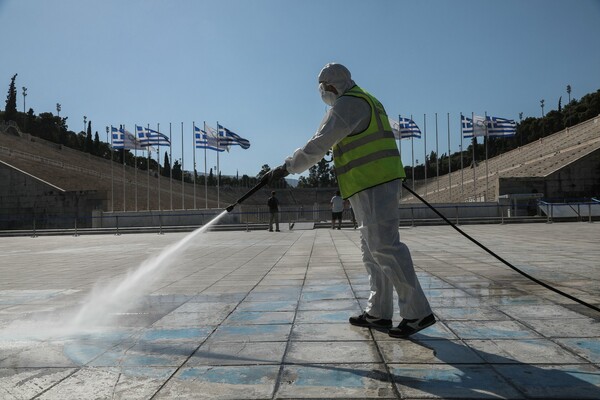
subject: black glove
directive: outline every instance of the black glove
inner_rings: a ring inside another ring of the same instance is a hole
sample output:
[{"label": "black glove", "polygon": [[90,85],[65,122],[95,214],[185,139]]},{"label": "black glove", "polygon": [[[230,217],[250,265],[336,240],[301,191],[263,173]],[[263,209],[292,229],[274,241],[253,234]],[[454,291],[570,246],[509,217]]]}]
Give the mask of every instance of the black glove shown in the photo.
[{"label": "black glove", "polygon": [[268,182],[269,184],[280,179],[284,178],[289,175],[289,173],[286,169],[286,167],[284,163],[283,165],[279,166],[274,169],[273,169],[267,174],[268,178]]}]

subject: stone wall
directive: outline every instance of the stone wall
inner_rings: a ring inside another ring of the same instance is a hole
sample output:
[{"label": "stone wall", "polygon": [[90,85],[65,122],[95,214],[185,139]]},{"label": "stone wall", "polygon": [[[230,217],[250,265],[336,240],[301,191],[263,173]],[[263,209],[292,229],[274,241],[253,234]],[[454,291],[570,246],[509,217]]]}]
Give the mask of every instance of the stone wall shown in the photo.
[{"label": "stone wall", "polygon": [[556,201],[564,199],[586,198],[600,195],[600,151],[596,151],[568,165],[563,167],[559,170],[552,173],[545,177],[501,177],[499,180],[499,195],[529,193],[542,193],[545,200]]},{"label": "stone wall", "polygon": [[92,211],[106,206],[106,193],[99,191],[66,191],[20,170],[0,160],[0,229],[31,229],[35,223],[35,228],[73,228],[76,223],[78,227],[92,227]]}]

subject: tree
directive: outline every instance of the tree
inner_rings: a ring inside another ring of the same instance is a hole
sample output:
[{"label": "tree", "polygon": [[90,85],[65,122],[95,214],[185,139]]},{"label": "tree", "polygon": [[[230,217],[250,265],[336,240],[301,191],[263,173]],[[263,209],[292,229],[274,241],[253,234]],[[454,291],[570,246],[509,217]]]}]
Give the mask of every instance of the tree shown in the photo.
[{"label": "tree", "polygon": [[93,141],[92,136],[91,121],[88,122],[86,137],[85,135],[84,150],[84,151],[91,154],[93,153]]},{"label": "tree", "polygon": [[100,151],[101,146],[100,144],[100,140],[99,135],[97,130],[95,133],[93,145],[92,154],[96,155],[97,156],[101,155],[101,149]]},{"label": "tree", "polygon": [[171,169],[169,157],[167,151],[165,151],[162,173],[163,176],[169,177],[171,173]]},{"label": "tree", "polygon": [[257,175],[256,176],[257,179],[259,180],[271,170],[270,166],[267,164],[263,164],[265,165],[262,165],[261,169]]},{"label": "tree", "polygon": [[562,96],[559,97],[558,106],[558,111],[561,112],[562,110],[561,102],[562,100]]},{"label": "tree", "polygon": [[17,94],[15,85],[15,81],[18,74],[15,74],[11,80],[7,97],[4,118],[5,121],[17,121]]},{"label": "tree", "polygon": [[309,177],[300,177],[298,184],[299,187],[309,188],[326,187],[332,187],[337,186],[337,179],[334,172],[331,168],[329,162],[324,158],[317,163],[313,166],[309,168]]},{"label": "tree", "polygon": [[177,180],[181,180],[182,174],[182,170],[178,160],[175,160],[172,170],[172,175],[173,179]]},{"label": "tree", "polygon": [[213,173],[213,169],[211,168],[210,167],[207,183],[208,186],[216,186],[216,180]]}]

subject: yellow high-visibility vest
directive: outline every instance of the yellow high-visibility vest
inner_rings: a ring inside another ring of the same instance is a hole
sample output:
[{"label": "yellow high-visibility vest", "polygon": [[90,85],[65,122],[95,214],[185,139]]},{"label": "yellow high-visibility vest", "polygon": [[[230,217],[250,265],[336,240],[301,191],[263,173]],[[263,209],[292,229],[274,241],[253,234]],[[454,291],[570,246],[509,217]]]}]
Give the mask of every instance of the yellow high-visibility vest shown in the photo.
[{"label": "yellow high-visibility vest", "polygon": [[336,144],[333,149],[335,171],[342,196],[346,199],[363,190],[405,177],[405,173],[395,139],[385,109],[377,99],[358,86],[354,86],[342,95],[345,96],[352,96],[364,99],[370,105],[371,111],[370,123],[366,130],[349,135]]}]

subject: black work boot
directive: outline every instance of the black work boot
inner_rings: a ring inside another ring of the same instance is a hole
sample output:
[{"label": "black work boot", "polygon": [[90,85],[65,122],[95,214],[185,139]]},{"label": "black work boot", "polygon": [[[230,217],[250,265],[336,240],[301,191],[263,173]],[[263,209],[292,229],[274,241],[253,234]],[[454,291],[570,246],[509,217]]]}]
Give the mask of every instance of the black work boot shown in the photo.
[{"label": "black work boot", "polygon": [[392,327],[392,319],[382,319],[371,316],[366,312],[363,313],[357,316],[353,316],[349,318],[349,323],[356,326],[365,327],[369,327],[385,329]]}]

